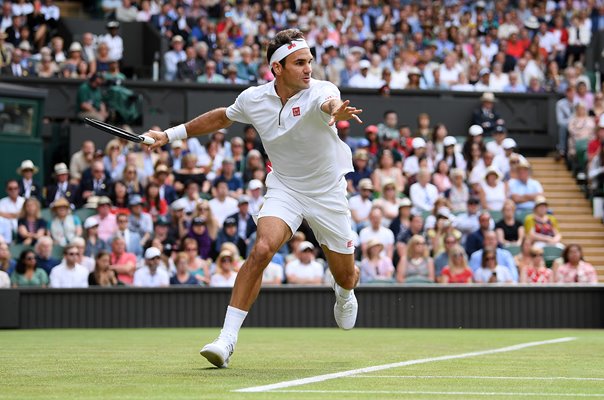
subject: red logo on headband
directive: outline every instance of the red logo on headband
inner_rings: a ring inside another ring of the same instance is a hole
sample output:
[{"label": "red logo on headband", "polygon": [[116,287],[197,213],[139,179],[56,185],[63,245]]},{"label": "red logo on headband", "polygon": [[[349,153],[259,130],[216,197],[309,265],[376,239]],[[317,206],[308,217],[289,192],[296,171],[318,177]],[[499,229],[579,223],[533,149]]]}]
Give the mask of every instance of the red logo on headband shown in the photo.
[{"label": "red logo on headband", "polygon": [[287,49],[290,50],[295,47],[296,47],[296,43],[290,43],[292,44],[288,45]]},{"label": "red logo on headband", "polygon": [[296,107],[292,108],[292,113],[294,117],[300,116],[300,107]]}]

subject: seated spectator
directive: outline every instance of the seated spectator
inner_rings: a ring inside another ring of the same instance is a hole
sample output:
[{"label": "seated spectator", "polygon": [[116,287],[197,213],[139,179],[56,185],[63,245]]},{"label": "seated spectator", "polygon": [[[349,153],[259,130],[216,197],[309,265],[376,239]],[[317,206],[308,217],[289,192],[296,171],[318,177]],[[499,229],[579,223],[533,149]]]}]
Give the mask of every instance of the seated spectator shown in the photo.
[{"label": "seated spectator", "polygon": [[197,167],[197,156],[192,153],[188,153],[182,157],[181,169],[175,169],[175,173],[174,180],[175,180],[174,187],[177,192],[181,192],[191,182],[196,183],[200,188],[201,186],[203,192],[207,192],[209,188],[209,183],[206,179],[206,176],[202,168]]},{"label": "seated spectator", "polygon": [[447,163],[451,172],[457,169],[462,170],[462,171],[466,169],[466,163],[464,159],[462,154],[457,150],[457,141],[455,137],[451,136],[446,136],[443,140],[443,149],[442,153],[438,153],[436,157],[436,161],[437,163],[443,160]]},{"label": "seated spectator", "polygon": [[[426,155],[427,149],[426,141],[422,138],[414,138],[412,142],[413,153],[405,159],[403,166],[403,171],[408,180],[409,184],[416,181],[416,176],[420,170],[420,163]],[[426,158],[426,167],[430,173],[433,169],[433,164],[431,158]]]},{"label": "seated spectator", "polygon": [[598,279],[597,272],[593,266],[583,260],[583,254],[581,246],[576,244],[568,244],[562,254],[563,264],[559,266],[555,274],[555,281],[558,283],[567,283],[598,284]]},{"label": "seated spectator", "polygon": [[376,239],[371,239],[367,244],[367,256],[361,261],[360,272],[360,283],[369,283],[378,281],[387,282],[393,282],[394,268],[392,260],[382,254],[384,245]]},{"label": "seated spectator", "polygon": [[514,280],[509,270],[505,267],[497,263],[497,260],[495,248],[491,247],[486,247],[481,251],[480,263],[480,267],[474,270],[473,280],[477,283],[512,283]]},{"label": "seated spectator", "polygon": [[195,276],[190,273],[188,267],[188,260],[189,258],[186,252],[177,253],[175,262],[176,266],[176,272],[170,279],[170,285],[199,285],[199,281],[197,280]]},{"label": "seated spectator", "polygon": [[502,157],[505,156],[505,150],[503,146],[503,142],[507,137],[507,131],[505,126],[501,122],[504,120],[500,120],[492,133],[494,140],[486,143],[486,150],[495,156],[494,165],[498,168],[500,172],[504,173],[499,167],[497,163],[498,157]]},{"label": "seated spectator", "polygon": [[452,184],[450,188],[444,192],[444,196],[448,199],[452,212],[467,212],[467,206],[470,196],[470,191],[465,181],[465,173],[463,169],[455,168],[450,172]]},{"label": "seated spectator", "polygon": [[470,268],[475,272],[483,265],[483,249],[488,248],[494,249],[496,257],[496,265],[507,268],[514,282],[518,282],[518,270],[515,264],[514,259],[510,252],[508,250],[502,249],[497,247],[497,239],[494,231],[488,231],[484,233],[483,248],[478,250],[471,254],[469,261]]},{"label": "seated spectator", "polygon": [[382,151],[378,161],[378,167],[373,171],[372,180],[374,187],[380,190],[380,195],[383,195],[382,190],[385,187],[386,183],[392,182],[395,186],[395,190],[400,193],[405,189],[405,182],[400,168],[397,168],[394,163],[394,157],[392,151],[387,149]]},{"label": "seated spectator", "polygon": [[10,288],[11,286],[10,276],[4,271],[0,270],[0,288],[5,289]]},{"label": "seated spectator", "polygon": [[237,272],[233,271],[232,265],[233,261],[233,254],[227,250],[223,250],[217,258],[216,263],[216,271],[211,277],[209,285],[212,287],[233,287],[237,276]]},{"label": "seated spectator", "polygon": [[520,275],[519,283],[552,283],[553,281],[554,275],[551,269],[547,268],[543,256],[543,249],[537,246],[533,245],[530,253],[532,261],[527,267],[522,269]]},{"label": "seated spectator", "polygon": [[304,241],[299,244],[296,254],[297,258],[286,264],[285,271],[287,283],[294,284],[319,284],[323,281],[324,273],[324,267],[319,262],[315,261],[314,249],[315,249],[314,245],[308,241]]},{"label": "seated spectator", "polygon": [[[123,167],[121,174],[122,182],[125,185],[128,197],[134,195],[143,195],[143,188],[141,183],[145,180],[139,176],[138,168],[134,165],[128,164]],[[131,153],[127,156],[135,156],[135,153]]]},{"label": "seated spectator", "polygon": [[264,185],[261,180],[256,179],[252,179],[248,184],[248,195],[250,199],[249,204],[250,210],[250,214],[254,215],[258,214],[265,200],[264,195]]},{"label": "seated spectator", "polygon": [[213,216],[211,208],[208,201],[204,199],[199,201],[196,207],[196,211],[193,213],[192,218],[201,217],[206,220],[206,228],[211,239],[216,240],[220,227],[215,217]]},{"label": "seated spectator", "polygon": [[176,78],[181,81],[191,82],[195,82],[202,74],[204,69],[204,61],[197,59],[195,47],[189,46],[185,48],[186,59],[177,63],[177,71]]},{"label": "seated spectator", "polygon": [[349,206],[353,223],[353,229],[358,232],[364,228],[369,224],[369,215],[373,205],[372,201],[374,190],[374,186],[369,178],[363,178],[358,184],[358,193],[349,199]]},{"label": "seated spectator", "polygon": [[520,245],[524,239],[525,233],[524,226],[516,219],[515,214],[516,207],[514,202],[508,198],[504,203],[502,210],[502,219],[496,222],[495,227],[498,243],[504,246],[515,245]]},{"label": "seated spectator", "polygon": [[95,256],[95,264],[94,269],[88,276],[88,282],[89,286],[111,287],[119,285],[119,282],[115,270],[110,268],[111,262],[111,258],[109,253],[101,249]]},{"label": "seated spectator", "polygon": [[13,227],[12,223],[9,219],[2,217],[0,217],[0,238],[3,242],[12,243],[13,239]]},{"label": "seated spectator", "polygon": [[398,216],[399,194],[396,188],[396,184],[393,180],[389,179],[383,182],[382,192],[381,196],[372,202],[373,206],[381,208],[383,212],[383,217],[382,224],[385,226],[389,226],[393,219],[394,219]]},{"label": "seated spectator", "polygon": [[64,247],[63,253],[64,257],[62,263],[51,270],[50,277],[50,287],[55,288],[87,288],[89,271],[83,266],[77,262],[79,254],[76,246],[72,245],[68,245]]},{"label": "seated spectator", "polygon": [[212,253],[212,241],[209,235],[206,225],[206,220],[202,217],[196,217],[192,219],[187,238],[193,239],[197,245],[197,255],[202,259],[206,259],[210,257]]},{"label": "seated spectator", "polygon": [[517,167],[517,172],[518,176],[514,179],[510,179],[509,184],[509,191],[510,197],[516,204],[518,210],[529,210],[533,209],[535,205],[534,201],[537,196],[543,196],[543,189],[540,183],[536,180],[529,177],[531,165],[525,161],[519,163]]},{"label": "seated spectator", "polygon": [[94,271],[95,261],[93,258],[89,257],[84,254],[85,248],[85,240],[80,237],[76,237],[72,242],[73,245],[77,247],[78,253],[77,263],[83,266],[90,272]]},{"label": "seated spectator", "polygon": [[24,250],[20,255],[18,262],[15,269],[11,274],[10,280],[11,280],[12,287],[46,287],[49,283],[49,278],[47,273],[43,269],[38,267],[34,251],[30,250]]},{"label": "seated spectator", "polygon": [[54,173],[55,183],[51,184],[46,187],[46,206],[50,206],[51,203],[62,197],[66,198],[70,203],[73,208],[75,208],[77,198],[78,186],[68,181],[69,175],[69,170],[65,163],[59,163],[54,166]]},{"label": "seated spectator", "polygon": [[131,229],[129,223],[129,218],[127,214],[122,213],[117,215],[116,219],[117,223],[117,230],[114,237],[119,237],[123,238],[126,244],[126,252],[134,254],[137,257],[141,257],[143,254],[143,249],[142,244],[145,243],[138,232]]},{"label": "seated spectator", "polygon": [[242,178],[235,174],[235,167],[233,159],[229,157],[223,159],[222,163],[222,167],[221,174],[215,180],[223,180],[227,183],[228,189],[228,195],[233,198],[238,199],[243,193],[243,183]]},{"label": "seated spectator", "polygon": [[430,170],[426,168],[419,169],[417,176],[417,182],[410,186],[409,196],[413,205],[413,209],[415,213],[428,212],[432,210],[435,202],[438,198],[438,189],[432,184],[430,182],[431,177]]},{"label": "seated spectator", "polygon": [[486,169],[483,181],[478,185],[479,189],[479,195],[483,209],[491,211],[501,211],[505,201],[508,197],[508,189],[507,184],[502,179],[503,177],[500,171],[494,166],[491,166]]},{"label": "seated spectator", "polygon": [[37,242],[34,248],[36,255],[36,262],[37,266],[41,268],[49,275],[52,269],[59,264],[60,264],[61,260],[56,259],[52,258],[53,242],[52,238],[49,236],[42,236]]},{"label": "seated spectator", "polygon": [[130,213],[128,217],[128,227],[132,232],[136,232],[140,237],[140,241],[141,245],[149,240],[153,231],[153,223],[151,215],[143,211],[143,200],[141,196],[135,194],[129,197],[129,203]]},{"label": "seated spectator", "polygon": [[483,130],[485,135],[490,136],[494,130],[498,120],[501,119],[500,115],[494,110],[494,106],[496,101],[494,94],[490,92],[484,92],[480,99],[481,103],[481,107],[474,111],[472,123],[481,126]]},{"label": "seated spectator", "polygon": [[359,238],[361,245],[362,257],[367,257],[366,248],[368,241],[375,238],[381,242],[384,246],[385,255],[392,260],[393,251],[394,237],[392,231],[382,225],[383,217],[383,211],[378,207],[373,207],[369,215],[369,225],[361,230],[359,234]]},{"label": "seated spectator", "polygon": [[168,202],[160,197],[160,186],[154,182],[150,182],[147,186],[145,190],[145,195],[143,199],[143,212],[151,216],[154,223],[157,221],[158,217],[167,215],[168,209]]},{"label": "seated spectator", "polygon": [[562,237],[559,231],[557,218],[552,215],[547,214],[548,208],[547,199],[543,196],[537,196],[535,200],[534,212],[526,217],[524,224],[524,228],[526,233],[534,244],[541,246],[554,246],[563,247],[561,241]]},{"label": "seated spectator", "polygon": [[533,246],[531,240],[525,236],[522,241],[520,247],[520,252],[514,257],[514,261],[518,269],[519,275],[523,273],[523,270],[529,267],[532,263],[531,249]]},{"label": "seated spectator", "polygon": [[144,257],[145,261],[145,265],[135,271],[133,281],[133,286],[140,287],[166,287],[170,285],[170,278],[168,272],[163,268],[159,268],[161,252],[157,247],[149,247],[145,252]]},{"label": "seated spectator", "polygon": [[353,172],[349,172],[346,176],[348,193],[352,194],[360,191],[359,185],[361,180],[370,178],[373,172],[371,168],[369,168],[369,154],[366,150],[362,149],[357,149],[354,154],[353,160],[354,170]]},{"label": "seated spectator", "polygon": [[135,255],[132,253],[126,252],[126,241],[120,236],[115,236],[111,243],[111,247],[112,251],[110,255],[110,268],[117,273],[118,280],[126,285],[131,285],[133,281],[133,276],[136,269],[136,264],[137,260]]},{"label": "seated spectator", "polygon": [[472,283],[473,279],[473,275],[472,270],[468,267],[466,255],[462,247],[458,245],[453,245],[448,252],[448,257],[449,263],[441,271],[439,282],[445,284],[453,283],[457,284]]},{"label": "seated spectator", "polygon": [[198,76],[196,80],[197,83],[216,84],[225,84],[225,77],[216,71],[216,63],[212,60],[208,60],[205,65],[203,74]]},{"label": "seated spectator", "polygon": [[[6,192],[8,196],[1,199],[0,202],[0,216],[9,220],[13,231],[17,229],[17,225],[18,217],[22,210],[25,199],[19,195],[19,185],[17,181],[13,179],[9,179],[6,184]],[[12,240],[12,235],[10,239]]]},{"label": "seated spectator", "polygon": [[107,196],[111,193],[113,185],[112,181],[106,172],[102,161],[96,161],[93,162],[90,168],[86,171],[84,171],[78,194],[79,204],[84,204],[90,196]]},{"label": "seated spectator", "polygon": [[451,216],[448,200],[442,197],[438,197],[435,202],[431,210],[430,214],[425,217],[424,228],[425,230],[434,228],[436,224],[438,217],[439,213],[446,216],[447,218]]},{"label": "seated spectator", "polygon": [[19,189],[19,196],[20,196],[26,199],[33,197],[37,198],[41,203],[43,194],[40,186],[33,180],[33,176],[38,173],[38,167],[30,160],[23,160],[19,168],[17,169],[17,173],[22,177],[18,179]]},{"label": "seated spectator", "polygon": [[432,258],[428,254],[428,250],[424,237],[420,235],[415,235],[408,241],[407,248],[406,257],[402,257],[398,263],[397,267],[396,280],[399,283],[433,283],[435,278],[434,265]]},{"label": "seated spectator", "polygon": [[249,211],[249,197],[246,195],[241,195],[238,200],[238,205],[239,211],[229,217],[234,219],[237,226],[237,233],[239,237],[243,242],[243,249],[246,251],[239,251],[243,254],[246,254],[249,246],[249,237],[258,229],[255,222]]},{"label": "seated spectator", "polygon": [[183,242],[182,247],[186,253],[188,257],[187,266],[189,273],[191,273],[200,284],[209,284],[210,278],[210,270],[207,262],[199,256],[198,243],[195,239],[191,238],[186,238]]},{"label": "seated spectator", "polygon": [[101,196],[96,203],[97,213],[98,214],[91,217],[96,219],[98,223],[98,235],[99,239],[104,241],[108,243],[114,236],[118,229],[116,215],[110,212],[111,208],[111,200],[107,197]]},{"label": "seated spectator", "polygon": [[32,197],[27,199],[24,204],[18,220],[17,243],[21,243],[28,246],[33,246],[39,238],[47,234],[47,222],[41,218],[40,203],[36,198]]},{"label": "seated spectator", "polygon": [[[120,22],[113,20],[111,20],[106,23],[106,28],[108,33],[99,37],[98,39],[100,43],[104,43],[108,45],[108,58],[112,60],[116,60],[118,61],[122,60],[123,52],[123,40],[119,34]],[[101,59],[100,55],[98,58]]]},{"label": "seated spectator", "polygon": [[466,253],[471,255],[476,251],[483,247],[484,236],[487,232],[491,232],[495,235],[495,232],[491,230],[491,217],[489,211],[482,211],[479,216],[479,229],[473,232],[467,236],[465,243],[465,247]]},{"label": "seated spectator", "polygon": [[246,254],[246,245],[244,239],[241,238],[238,233],[238,228],[237,221],[234,217],[229,217],[225,218],[222,229],[218,233],[217,238],[215,242],[215,247],[216,253],[220,253],[220,250],[223,244],[229,242],[235,244],[240,254]]},{"label": "seated spectator", "polygon": [[[94,162],[95,146],[93,141],[89,140],[85,140],[82,144],[80,149],[71,156],[69,170],[71,183],[75,184],[79,184],[82,178],[83,172],[91,167],[93,160]],[[53,201],[57,199],[50,199],[47,195],[47,200]]]},{"label": "seated spectator", "polygon": [[121,178],[125,178],[124,170],[126,167],[126,160],[122,144],[119,139],[112,139],[107,144],[105,148],[105,154],[103,158],[103,164],[105,173],[113,182]]},{"label": "seated spectator", "polygon": [[80,85],[77,95],[78,117],[82,119],[89,118],[105,121],[109,115],[105,104],[102,100],[102,94],[100,88],[103,83],[102,75],[95,73],[85,82]]},{"label": "seated spectator", "polygon": [[447,162],[443,159],[439,160],[436,165],[436,169],[432,177],[432,182],[438,190],[439,195],[442,194],[451,188],[451,182],[449,176],[449,167]]},{"label": "seated spectator", "polygon": [[210,207],[219,225],[222,225],[227,217],[237,212],[238,212],[238,205],[237,200],[229,196],[229,188],[227,182],[223,180],[218,180],[214,183],[215,197],[211,200],[209,202]]},{"label": "seated spectator", "polygon": [[398,212],[398,216],[390,224],[389,229],[392,231],[395,238],[398,237],[399,233],[408,230],[410,225],[411,217],[411,203],[410,199],[405,197],[405,198],[400,199],[399,203]]},{"label": "seated spectator", "polygon": [[[579,155],[577,153],[577,145],[580,141],[586,143],[594,137],[595,129],[595,125],[594,118],[588,114],[588,111],[586,107],[582,102],[578,102],[575,106],[575,111],[568,122],[568,157],[575,160],[579,159]],[[586,158],[586,154],[583,154],[582,159]],[[582,168],[585,166],[578,166]]]},{"label": "seated spectator", "polygon": [[285,272],[282,263],[284,263],[283,257],[278,253],[276,253],[263,272],[262,279],[262,286],[271,285],[280,285],[283,283],[285,276]]},{"label": "seated spectator", "polygon": [[452,226],[452,221],[453,216],[446,207],[441,207],[437,213],[434,227],[426,230],[426,237],[433,257],[437,257],[446,250],[445,239],[447,236],[452,235],[459,240],[462,236],[461,232],[456,229]]},{"label": "seated spectator", "polygon": [[16,266],[16,262],[11,256],[8,244],[0,239],[0,270],[4,271],[10,276],[14,270]]},{"label": "seated spectator", "polygon": [[455,246],[459,244],[459,238],[454,233],[449,233],[445,235],[443,242],[444,242],[444,249],[441,253],[434,257],[435,276],[438,281],[442,273],[443,268],[448,265],[450,261],[449,256],[451,249]]},{"label": "seated spectator", "polygon": [[69,201],[63,198],[61,198],[51,204],[51,209],[54,215],[54,216],[51,222],[49,231],[54,243],[63,246],[71,243],[76,237],[80,237],[82,234],[82,225],[78,216],[71,214]]},{"label": "seated spectator", "polygon": [[587,169],[588,183],[589,188],[592,193],[601,193],[604,189],[604,144],[602,144],[597,154],[593,158],[589,164]]},{"label": "seated spectator", "polygon": [[468,200],[466,205],[467,211],[456,216],[455,220],[453,222],[453,226],[461,232],[464,237],[464,242],[466,237],[471,233],[479,229],[480,225],[479,223],[480,207],[479,208],[480,200],[474,197],[470,197]]}]

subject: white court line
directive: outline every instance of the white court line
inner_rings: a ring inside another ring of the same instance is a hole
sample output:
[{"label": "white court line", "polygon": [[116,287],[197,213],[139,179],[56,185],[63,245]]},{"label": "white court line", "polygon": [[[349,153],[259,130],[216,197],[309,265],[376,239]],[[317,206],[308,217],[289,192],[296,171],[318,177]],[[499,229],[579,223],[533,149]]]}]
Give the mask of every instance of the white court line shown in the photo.
[{"label": "white court line", "polygon": [[375,366],[334,373],[299,379],[287,381],[266,385],[246,388],[234,390],[234,392],[263,392],[308,384],[365,373],[375,372],[393,368],[426,363],[480,356],[514,351],[536,346],[560,343],[576,340],[576,337],[565,337],[545,341],[529,342],[501,348],[451,355],[412,360]]},{"label": "white court line", "polygon": [[328,394],[332,393],[349,394],[388,394],[399,395],[403,394],[414,395],[445,395],[482,396],[507,396],[505,397],[520,396],[559,397],[604,397],[604,393],[595,394],[581,393],[546,393],[524,392],[454,392],[432,391],[382,391],[378,390],[374,391],[368,390],[365,391],[361,390],[356,391],[354,390],[275,390],[270,393],[315,393]]},{"label": "white court line", "polygon": [[384,379],[388,378],[411,379],[478,379],[507,380],[561,380],[584,381],[604,381],[604,378],[588,377],[514,377],[510,376],[506,377],[502,376],[416,376],[384,375],[360,375],[356,376],[350,376],[347,378],[371,378]]}]

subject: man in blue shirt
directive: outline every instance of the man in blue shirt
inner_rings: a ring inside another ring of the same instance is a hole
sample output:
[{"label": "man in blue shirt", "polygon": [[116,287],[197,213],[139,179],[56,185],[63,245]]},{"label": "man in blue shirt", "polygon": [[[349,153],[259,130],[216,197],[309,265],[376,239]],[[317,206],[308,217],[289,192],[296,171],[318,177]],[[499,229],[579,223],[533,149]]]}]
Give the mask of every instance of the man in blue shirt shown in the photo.
[{"label": "man in blue shirt", "polygon": [[540,183],[536,180],[529,177],[530,173],[530,164],[525,160],[521,160],[517,168],[517,172],[518,178],[509,180],[509,190],[511,199],[515,202],[518,210],[532,210],[534,207],[534,201],[537,196],[543,196],[543,189]]},{"label": "man in blue shirt", "polygon": [[[507,250],[497,247],[497,239],[495,231],[489,231],[484,233],[484,244],[483,248],[487,247],[496,248],[496,257],[497,265],[500,265],[509,269],[514,282],[518,282],[518,271],[511,253]],[[475,271],[481,268],[483,249],[480,249],[471,254],[469,262],[470,268]]]}]

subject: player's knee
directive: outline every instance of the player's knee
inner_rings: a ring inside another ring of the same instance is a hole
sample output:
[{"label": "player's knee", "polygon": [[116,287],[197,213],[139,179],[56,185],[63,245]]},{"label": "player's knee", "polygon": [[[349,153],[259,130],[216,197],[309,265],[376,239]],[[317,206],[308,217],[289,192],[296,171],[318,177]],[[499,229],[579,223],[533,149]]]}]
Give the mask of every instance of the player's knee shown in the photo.
[{"label": "player's knee", "polygon": [[345,289],[349,290],[354,288],[358,284],[359,274],[358,268],[355,266],[354,270],[350,271],[342,271],[334,275],[334,277],[339,286]]},{"label": "player's knee", "polygon": [[268,240],[259,239],[255,244],[250,257],[254,257],[257,261],[261,263],[270,261],[277,250]]}]

